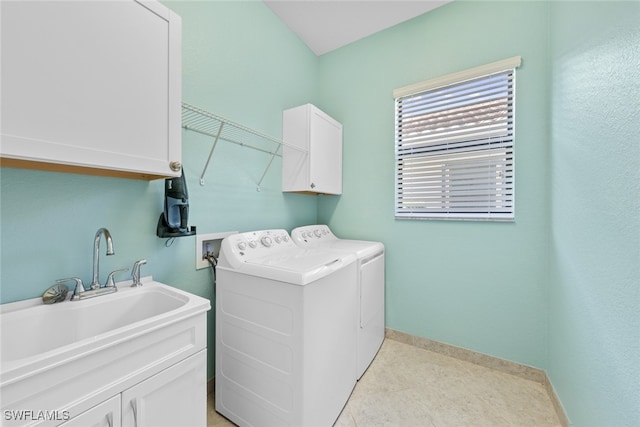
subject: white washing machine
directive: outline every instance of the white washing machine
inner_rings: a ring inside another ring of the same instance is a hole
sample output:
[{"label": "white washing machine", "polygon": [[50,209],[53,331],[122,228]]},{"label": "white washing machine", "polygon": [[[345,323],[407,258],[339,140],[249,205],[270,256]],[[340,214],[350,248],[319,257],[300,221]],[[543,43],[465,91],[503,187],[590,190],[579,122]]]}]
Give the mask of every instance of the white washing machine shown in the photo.
[{"label": "white washing machine", "polygon": [[359,380],[376,355],[384,339],[385,331],[384,311],[385,291],[385,274],[384,245],[380,242],[341,239],[336,237],[326,225],[310,225],[292,229],[291,236],[295,243],[304,248],[320,248],[337,253],[354,253],[357,257],[357,310],[358,315],[357,324],[357,377]]},{"label": "white washing machine", "polygon": [[215,403],[217,411],[240,426],[331,426],[340,414],[356,383],[356,330],[349,326],[358,320],[353,308],[356,304],[357,290],[352,278],[356,275],[356,257],[350,253],[338,254],[316,249],[305,249],[296,245],[285,230],[265,230],[231,235],[223,240],[217,267],[216,294],[216,352]]}]

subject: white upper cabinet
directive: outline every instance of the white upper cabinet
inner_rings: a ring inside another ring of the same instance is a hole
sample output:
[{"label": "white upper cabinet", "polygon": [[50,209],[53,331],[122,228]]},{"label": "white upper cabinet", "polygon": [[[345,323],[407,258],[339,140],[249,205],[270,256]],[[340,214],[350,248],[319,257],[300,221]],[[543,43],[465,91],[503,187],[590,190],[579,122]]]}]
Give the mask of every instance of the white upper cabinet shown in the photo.
[{"label": "white upper cabinet", "polygon": [[342,125],[316,107],[310,104],[307,104],[283,111],[283,140],[285,144],[282,157],[282,192],[297,192],[331,194],[337,195],[342,193]]},{"label": "white upper cabinet", "polygon": [[87,0],[83,1],[1,1],[2,106],[0,155],[2,166],[19,167],[148,179],[179,175],[181,159],[181,18],[157,1]]}]

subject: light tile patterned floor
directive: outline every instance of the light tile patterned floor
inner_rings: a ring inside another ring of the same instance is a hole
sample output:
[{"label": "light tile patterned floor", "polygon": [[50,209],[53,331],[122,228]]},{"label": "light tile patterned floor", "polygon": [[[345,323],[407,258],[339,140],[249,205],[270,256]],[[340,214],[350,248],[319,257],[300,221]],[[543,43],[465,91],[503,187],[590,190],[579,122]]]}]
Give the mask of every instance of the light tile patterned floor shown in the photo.
[{"label": "light tile patterned floor", "polygon": [[[542,384],[524,379],[392,340],[386,339],[374,361],[358,383],[334,427],[426,427],[463,426],[478,427],[482,426],[501,427],[558,427],[562,425]],[[208,427],[234,426],[214,411],[212,396],[209,400]]]}]

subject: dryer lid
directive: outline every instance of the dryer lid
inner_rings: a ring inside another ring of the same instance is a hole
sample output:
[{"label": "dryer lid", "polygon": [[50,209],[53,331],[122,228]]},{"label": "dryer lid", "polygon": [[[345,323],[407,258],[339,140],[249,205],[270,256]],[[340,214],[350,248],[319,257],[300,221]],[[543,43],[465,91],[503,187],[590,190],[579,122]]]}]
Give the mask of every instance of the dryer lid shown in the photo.
[{"label": "dryer lid", "polygon": [[380,242],[355,240],[339,239],[333,239],[331,240],[317,243],[314,247],[326,249],[334,251],[339,251],[353,253],[360,259],[371,255],[373,254],[384,251],[384,245]]},{"label": "dryer lid", "polygon": [[342,239],[335,236],[331,231],[328,226],[322,224],[299,227],[291,231],[291,238],[297,245],[307,248],[322,248],[330,250],[349,252],[354,253],[361,259],[384,250],[384,246],[381,242],[371,241]]}]

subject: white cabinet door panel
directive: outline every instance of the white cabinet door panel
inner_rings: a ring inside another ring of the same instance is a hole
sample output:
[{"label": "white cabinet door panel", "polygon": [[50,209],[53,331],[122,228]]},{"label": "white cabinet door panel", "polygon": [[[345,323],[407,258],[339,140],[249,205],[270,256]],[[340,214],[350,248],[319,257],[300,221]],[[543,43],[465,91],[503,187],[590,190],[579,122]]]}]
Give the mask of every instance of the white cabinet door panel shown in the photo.
[{"label": "white cabinet door panel", "polygon": [[126,427],[145,427],[206,426],[206,407],[207,397],[206,374],[206,349],[142,382],[122,393],[122,425]]},{"label": "white cabinet door panel", "polygon": [[283,111],[283,140],[285,144],[282,157],[282,192],[296,192],[334,194],[342,194],[342,125],[310,103],[300,106]]},{"label": "white cabinet door panel", "polygon": [[87,167],[169,175],[178,175],[169,166],[170,161],[181,161],[180,142],[180,19],[163,6],[152,3],[148,6],[134,1],[90,1],[59,2],[2,2],[2,157]]},{"label": "white cabinet door panel", "polygon": [[62,424],[58,427],[121,427],[121,395],[119,394],[92,408]]},{"label": "white cabinet door panel", "polygon": [[310,161],[310,184],[314,190],[320,193],[335,194],[342,194],[342,127],[327,115],[316,109],[311,111],[310,126],[310,137],[311,139],[309,161]]}]

